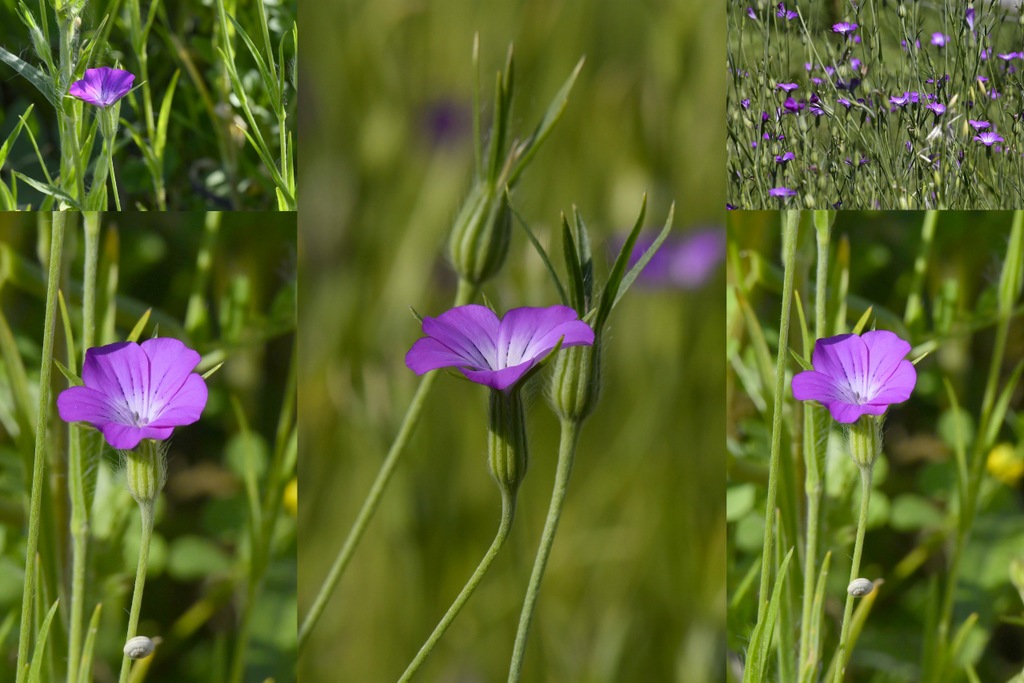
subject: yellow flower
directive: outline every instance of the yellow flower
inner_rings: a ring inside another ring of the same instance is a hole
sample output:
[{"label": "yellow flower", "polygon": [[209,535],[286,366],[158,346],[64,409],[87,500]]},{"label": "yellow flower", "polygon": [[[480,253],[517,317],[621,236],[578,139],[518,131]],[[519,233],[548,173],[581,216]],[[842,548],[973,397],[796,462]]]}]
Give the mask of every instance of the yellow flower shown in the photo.
[{"label": "yellow flower", "polygon": [[988,455],[986,465],[989,472],[993,477],[1011,487],[1016,486],[1024,474],[1024,459],[1012,444],[1002,443],[995,446]]},{"label": "yellow flower", "polygon": [[284,494],[283,502],[285,507],[292,516],[296,516],[297,512],[297,479],[293,478],[287,485]]}]

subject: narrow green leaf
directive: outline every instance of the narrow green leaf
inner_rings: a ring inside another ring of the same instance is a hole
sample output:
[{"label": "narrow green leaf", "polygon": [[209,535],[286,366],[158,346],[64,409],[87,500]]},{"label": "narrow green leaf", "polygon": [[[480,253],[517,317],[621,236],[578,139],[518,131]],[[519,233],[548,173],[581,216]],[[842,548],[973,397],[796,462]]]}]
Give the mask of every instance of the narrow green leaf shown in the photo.
[{"label": "narrow green leaf", "polygon": [[521,145],[518,159],[508,179],[508,184],[513,187],[524,170],[529,164],[562,115],[567,105],[569,95],[582,68],[586,58],[581,57],[571,74],[549,104],[542,118],[531,136]]},{"label": "narrow green leaf", "polygon": [[56,612],[59,603],[59,599],[52,606],[46,616],[43,620],[36,638],[36,644],[29,669],[27,681],[30,683],[39,683],[43,664],[48,634],[52,620]]},{"label": "narrow green leaf", "polygon": [[74,337],[71,323],[62,291],[58,289],[58,303],[64,329],[65,336],[68,354],[68,368],[72,373],[76,372],[76,356]]},{"label": "narrow green leaf", "polygon": [[45,96],[56,109],[60,110],[60,103],[51,81],[39,70],[0,46],[0,60],[10,66],[23,76]]},{"label": "narrow green leaf", "polygon": [[512,205],[507,186],[506,188],[506,201],[515,218],[526,233],[529,240],[540,257],[549,273],[559,295],[560,300],[563,305],[569,306],[570,302],[558,275],[554,268],[546,251],[540,243],[525,220],[517,210]]},{"label": "narrow green leaf", "polygon": [[172,102],[179,76],[180,76],[180,69],[177,69],[172,76],[170,83],[164,94],[159,113],[156,134],[156,138],[153,142],[154,152],[156,159],[162,161],[166,143],[167,129]]},{"label": "narrow green leaf", "polygon": [[873,310],[873,306],[869,306],[863,314],[858,321],[853,330],[853,334],[860,335],[862,331],[867,323]]},{"label": "narrow green leaf", "polygon": [[613,308],[627,291],[643,269],[649,262],[660,248],[662,244],[667,237],[672,227],[674,216],[674,202],[670,208],[669,214],[661,231],[652,244],[625,276],[620,285],[614,301],[612,305]]},{"label": "narrow green leaf", "polygon": [[272,74],[265,60],[260,53],[255,44],[241,25],[229,13],[228,18],[234,26],[239,36],[241,36],[255,62],[264,84],[267,90],[270,95],[271,105],[276,114],[283,106],[283,100],[279,91],[276,76]]},{"label": "narrow green leaf", "polygon": [[143,314],[133,328],[126,340],[130,342],[137,342],[149,320],[152,310],[150,307]]},{"label": "narrow green leaf", "polygon": [[643,227],[646,211],[647,194],[643,195],[641,208],[637,219],[626,241],[617,256],[601,294],[593,327],[597,331],[603,327],[616,301],[626,268],[640,231]]},{"label": "narrow green leaf", "polygon": [[82,205],[65,191],[51,184],[35,180],[15,171],[14,175],[21,179],[37,190],[62,202],[79,211],[83,210]]},{"label": "narrow green leaf", "polygon": [[967,636],[978,620],[979,615],[975,612],[968,616],[957,631],[950,646],[950,660],[955,662],[966,641]]},{"label": "narrow green leaf", "polygon": [[807,361],[804,357],[800,355],[794,350],[790,347],[789,352],[792,359],[795,360],[802,370],[807,371],[812,371],[813,367],[811,363]]},{"label": "narrow green leaf", "polygon": [[981,445],[981,452],[987,454],[994,443],[1002,425],[1011,400],[1024,367],[1024,359],[1018,363],[999,396],[993,408],[984,439]]},{"label": "narrow green leaf", "polygon": [[[35,433],[37,410],[36,402],[32,399],[25,368],[14,337],[2,310],[0,310],[0,355],[3,359],[8,381],[15,403],[15,415],[26,444],[30,443]],[[30,448],[26,454],[30,456],[31,452]]]},{"label": "narrow green leaf", "polygon": [[[755,626],[755,633],[748,647],[748,660],[744,675],[744,681],[749,681],[757,683],[767,680],[768,666],[768,656],[781,598],[781,593],[788,568],[794,549],[790,548],[780,566],[764,620]],[[749,658],[753,653],[753,661]],[[766,576],[761,578],[766,581]]]},{"label": "narrow green leaf", "polygon": [[96,605],[90,620],[82,652],[78,683],[88,683],[93,680],[92,671],[92,665],[94,649],[99,626],[102,603]]},{"label": "narrow green leaf", "polygon": [[826,583],[830,564],[831,550],[825,556],[817,581],[811,609],[811,624],[808,633],[809,638],[808,661],[802,663],[800,678],[802,682],[811,683],[815,680],[818,664],[821,659],[822,626],[824,614],[824,604]]},{"label": "narrow green leaf", "polygon": [[584,303],[586,310],[591,307],[593,292],[593,262],[591,245],[587,228],[575,204],[573,210],[575,230],[575,238],[583,277],[584,289]]},{"label": "narrow green leaf", "polygon": [[[581,316],[586,314],[583,275],[572,234],[566,216],[562,213],[562,231],[563,253],[568,275],[568,280],[570,291],[571,304]],[[600,332],[600,327],[595,324],[595,331]]]},{"label": "narrow green leaf", "polygon": [[954,450],[957,466],[957,492],[959,501],[965,501],[969,478],[966,460],[966,446],[961,428],[961,422],[959,418],[960,410],[958,400],[949,378],[943,375],[943,381],[953,414],[955,418],[953,422],[954,426]]},{"label": "narrow green leaf", "polygon": [[22,128],[25,126],[25,119],[33,109],[34,105],[30,104],[24,113],[22,117],[19,117],[19,122],[14,128],[3,144],[0,148],[0,168],[2,168],[6,161],[6,159],[12,146],[16,141]]},{"label": "narrow green leaf", "polygon": [[12,630],[17,618],[17,614],[15,610],[11,609],[0,625],[0,647],[2,647]]},{"label": "narrow green leaf", "polygon": [[204,380],[207,379],[220,369],[224,363],[222,361],[211,368],[201,375]]}]

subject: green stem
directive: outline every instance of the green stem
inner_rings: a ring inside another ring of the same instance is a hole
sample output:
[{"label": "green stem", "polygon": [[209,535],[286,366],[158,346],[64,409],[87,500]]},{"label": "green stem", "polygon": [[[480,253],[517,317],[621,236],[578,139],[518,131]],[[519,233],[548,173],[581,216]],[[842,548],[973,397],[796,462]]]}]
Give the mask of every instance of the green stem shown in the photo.
[{"label": "green stem", "polygon": [[548,512],[520,618],[509,673],[509,683],[519,681],[530,627],[541,584],[563,507],[576,450],[583,422],[574,420],[562,420],[559,450],[555,481]]},{"label": "green stem", "polygon": [[765,515],[766,527],[762,555],[762,563],[758,607],[758,622],[762,622],[768,601],[768,588],[770,580],[772,542],[778,484],[785,380],[785,367],[788,356],[788,343],[795,264],[800,211],[786,211],[784,221],[784,244],[785,264],[779,343],[776,371],[776,384],[774,396],[772,437],[769,470],[769,481]]},{"label": "green stem", "polygon": [[399,683],[409,682],[419,669],[436,644],[445,633],[474,591],[491,565],[507,539],[510,532],[515,510],[515,492],[502,487],[501,491],[502,501],[501,519],[498,531],[489,549],[473,574],[451,606],[400,678]]},{"label": "green stem", "polygon": [[29,515],[28,536],[26,546],[26,566],[23,590],[16,679],[18,683],[22,683],[27,673],[29,642],[32,634],[31,619],[36,586],[35,557],[37,553],[45,456],[46,424],[49,411],[50,379],[53,360],[54,331],[64,232],[67,214],[56,210],[52,220],[47,292],[39,386],[39,404],[37,416]]},{"label": "green stem", "polygon": [[[79,428],[69,425],[69,491],[72,509],[70,527],[72,539],[72,590],[68,653],[68,682],[77,682],[78,678],[81,650],[85,592],[85,577],[87,565],[87,549],[89,532],[88,515],[85,492],[85,464],[83,450],[84,434]],[[100,231],[98,212],[84,212],[85,246],[83,294],[83,323],[81,343],[84,364],[84,351],[93,346],[95,331],[95,314],[97,269]],[[74,361],[70,359],[69,366],[74,370]]]},{"label": "green stem", "polygon": [[[806,541],[801,628],[800,632],[799,669],[801,678],[812,653],[810,649],[813,596],[815,589],[821,502],[824,489],[824,473],[822,469],[829,428],[823,408],[804,403],[804,454],[806,471],[805,492],[807,498]],[[828,211],[816,211],[814,215],[817,239],[817,259],[815,301],[815,337],[819,339],[827,337],[827,284],[830,231]],[[810,349],[806,349],[804,353],[810,355]],[[813,653],[816,659],[819,653]]]},{"label": "green stem", "polygon": [[[300,628],[298,639],[298,652],[301,653],[324,610],[332,594],[377,508],[384,492],[399,462],[404,449],[416,426],[437,373],[430,372],[422,378],[398,432],[370,490],[346,539]],[[467,304],[475,298],[480,288],[460,278],[454,307]]]},{"label": "green stem", "polygon": [[[141,518],[141,530],[140,551],[128,626],[125,643],[136,636],[148,563],[148,559],[154,522],[154,509],[155,501],[151,499],[139,502]],[[124,654],[118,683],[128,683],[131,666],[131,659]]]},{"label": "green stem", "polygon": [[[851,584],[858,577],[865,534],[872,483],[873,471],[873,465],[860,466],[862,488],[861,505],[850,575]],[[834,683],[841,683],[845,673],[845,667],[848,660],[847,641],[851,624],[855,597],[848,593],[846,601],[838,650],[838,657]]]},{"label": "green stem", "polygon": [[112,162],[112,150],[111,145],[108,140],[107,149],[107,158],[110,177],[111,186],[115,201],[115,206],[117,211],[121,211],[121,207],[116,184],[116,180],[113,163]]}]

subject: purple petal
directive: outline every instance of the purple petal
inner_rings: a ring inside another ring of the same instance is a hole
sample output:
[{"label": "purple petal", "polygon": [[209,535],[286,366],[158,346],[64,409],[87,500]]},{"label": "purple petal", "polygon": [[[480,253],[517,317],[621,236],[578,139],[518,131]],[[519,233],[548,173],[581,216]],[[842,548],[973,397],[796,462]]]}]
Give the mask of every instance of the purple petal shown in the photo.
[{"label": "purple petal", "polygon": [[83,386],[74,386],[58,394],[57,403],[60,418],[67,422],[87,422],[95,426],[111,420],[114,415],[114,411],[105,394],[96,390]]},{"label": "purple petal", "polygon": [[836,400],[840,397],[840,392],[834,380],[829,376],[817,371],[806,371],[797,374],[793,377],[791,385],[794,398],[798,400],[816,400],[824,404]]},{"label": "purple petal", "polygon": [[151,420],[148,427],[161,428],[187,425],[198,421],[205,406],[208,398],[208,389],[204,379],[198,373],[191,373],[169,401]]},{"label": "purple petal", "polygon": [[871,398],[870,404],[885,404],[900,403],[908,400],[916,384],[917,374],[914,366],[909,360],[901,360],[885,382],[884,386]]},{"label": "purple petal", "polygon": [[884,330],[873,330],[863,334],[861,338],[867,348],[869,356],[869,371],[867,379],[867,385],[871,396],[886,383],[898,365],[910,351],[911,345],[890,331]]},{"label": "purple petal", "polygon": [[869,364],[867,347],[857,335],[847,334],[817,340],[812,357],[812,364],[815,369],[833,378],[836,383],[857,392],[863,397],[865,393],[865,381]]},{"label": "purple petal", "polygon": [[[835,401],[825,404],[832,416],[837,422],[848,424],[854,422],[862,415],[868,413],[867,406],[848,403],[840,401]],[[869,413],[872,414],[881,414],[879,413]]]},{"label": "purple petal", "polygon": [[139,441],[144,438],[163,440],[169,438],[173,432],[173,428],[136,427],[114,422],[103,424],[100,430],[109,444],[116,449],[126,450],[131,449],[138,445]]},{"label": "purple petal", "polygon": [[73,83],[69,89],[69,94],[97,106],[106,107],[116,102],[127,94],[131,89],[135,76],[128,71],[106,67],[102,67],[94,69],[86,69],[82,79]]},{"label": "purple petal", "polygon": [[139,415],[145,414],[150,368],[149,358],[137,343],[123,342],[105,346],[88,349],[83,367],[83,381],[85,385],[104,394],[117,410],[116,420],[126,424],[132,423],[132,413]]},{"label": "purple petal", "polygon": [[473,381],[487,386],[496,390],[503,390],[517,382],[526,372],[536,364],[536,360],[532,359],[518,365],[496,370],[484,370],[480,371],[468,370],[462,370],[466,377]]},{"label": "purple petal", "polygon": [[509,310],[501,321],[497,338],[497,368],[512,367],[527,361],[539,361],[553,349],[564,336],[562,347],[593,344],[594,332],[587,324],[579,320],[575,310],[567,306],[554,306],[540,308],[526,307]]},{"label": "purple petal", "polygon": [[496,355],[494,341],[497,336],[499,322],[495,313],[485,306],[471,304],[455,308],[445,312],[436,318],[424,317],[423,324],[423,333],[434,338],[463,359],[465,365],[479,369],[494,368]]},{"label": "purple petal", "polygon": [[[142,343],[141,348],[150,360],[149,396],[154,405],[152,414],[159,412],[160,407],[171,401],[201,360],[200,354],[184,345],[181,341],[171,338],[153,338]],[[205,405],[205,396],[202,404],[196,414],[197,418]]]}]

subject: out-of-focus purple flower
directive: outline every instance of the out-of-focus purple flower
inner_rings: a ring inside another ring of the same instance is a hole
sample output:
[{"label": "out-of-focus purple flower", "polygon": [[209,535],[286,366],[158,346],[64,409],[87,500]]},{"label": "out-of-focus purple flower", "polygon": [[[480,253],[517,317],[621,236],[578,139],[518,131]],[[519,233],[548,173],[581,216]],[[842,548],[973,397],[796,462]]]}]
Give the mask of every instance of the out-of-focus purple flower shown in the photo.
[{"label": "out-of-focus purple flower", "polygon": [[973,31],[975,27],[975,11],[973,6],[969,6],[966,11],[965,16],[966,22],[969,29]]},{"label": "out-of-focus purple flower", "polygon": [[[694,289],[703,285],[714,273],[724,258],[725,250],[725,236],[722,228],[707,228],[669,235],[638,276],[636,283],[654,287],[665,287],[683,289]],[[627,268],[631,268],[653,244],[653,237],[640,237],[634,247]],[[727,204],[727,208],[736,209]]]},{"label": "out-of-focus purple flower", "polygon": [[789,161],[795,158],[795,154],[791,152],[787,152],[782,155],[776,155],[774,158],[777,163],[784,165]]},{"label": "out-of-focus purple flower", "polygon": [[938,103],[930,103],[924,107],[930,110],[938,117],[945,113],[946,109],[945,105]]},{"label": "out-of-focus purple flower", "polygon": [[783,1],[777,4],[777,18],[783,18],[787,20],[793,20],[799,16],[798,12],[794,11],[786,11]]},{"label": "out-of-focus purple flower", "polygon": [[745,98],[741,100],[741,105],[745,110],[749,108],[750,103],[750,99],[749,98]]},{"label": "out-of-focus purple flower", "polygon": [[[867,164],[870,160],[862,157],[857,164],[858,167]],[[854,166],[854,164],[850,158],[846,158],[845,161],[846,165]]]},{"label": "out-of-focus purple flower", "polygon": [[[919,40],[915,40],[915,48],[919,50],[920,49],[921,45]],[[904,39],[901,43],[901,44],[904,49],[907,49],[907,44],[905,40]]]},{"label": "out-of-focus purple flower", "polygon": [[796,191],[785,187],[780,187],[776,188],[769,189],[768,195],[774,197],[785,197],[794,196],[798,193]]},{"label": "out-of-focus purple flower", "polygon": [[890,331],[874,330],[861,335],[845,334],[817,340],[812,357],[813,370],[799,373],[792,378],[793,396],[798,400],[816,400],[826,407],[836,421],[847,424],[855,422],[861,415],[882,415],[891,404],[904,402],[909,398],[916,384],[917,374],[912,363],[904,359],[912,346]]},{"label": "out-of-focus purple flower", "polygon": [[726,210],[736,210],[739,208],[735,206],[728,203],[726,205]]},{"label": "out-of-focus purple flower", "polygon": [[1015,52],[1012,52],[1004,54],[997,54],[997,57],[1004,60],[1004,61],[1008,62],[1012,60],[1021,56],[1021,53]]},{"label": "out-of-focus purple flower", "polygon": [[991,91],[990,92],[990,98],[994,100],[999,98],[1003,95],[997,91],[993,90]]},{"label": "out-of-focus purple flower", "polygon": [[991,56],[992,52],[991,48],[983,48],[980,54],[980,60],[987,60]]},{"label": "out-of-focus purple flower", "polygon": [[788,93],[794,90],[799,88],[799,85],[795,83],[779,83],[776,87]]},{"label": "out-of-focus purple flower", "polygon": [[832,76],[835,72],[835,68],[831,66],[825,66],[824,69],[827,75]]},{"label": "out-of-focus purple flower", "polygon": [[905,143],[905,146],[908,152],[913,152],[913,148],[912,144],[908,139]]},{"label": "out-of-focus purple flower", "polygon": [[747,15],[753,20],[757,20],[757,17],[755,12],[753,8],[752,7],[748,7],[747,11]]},{"label": "out-of-focus purple flower", "polygon": [[789,96],[784,102],[783,106],[788,112],[795,113],[804,107],[804,105],[793,98]]},{"label": "out-of-focus purple flower", "polygon": [[902,107],[910,102],[910,92],[906,92],[901,96],[892,96],[889,98],[891,103],[897,107]]},{"label": "out-of-focus purple flower", "polygon": [[811,63],[806,63],[804,64],[805,70],[809,72],[813,70],[813,64]]},{"label": "out-of-focus purple flower", "polygon": [[989,147],[995,143],[1004,141],[1004,139],[995,132],[991,132],[983,132],[973,138],[974,141],[978,141]]},{"label": "out-of-focus purple flower", "polygon": [[856,58],[852,58],[850,64],[851,68],[859,71],[862,65],[861,59]]},{"label": "out-of-focus purple flower", "polygon": [[989,79],[987,77],[980,75],[979,76],[978,74],[977,79],[979,82],[987,82]]},{"label": "out-of-focus purple flower", "polygon": [[857,24],[843,22],[834,24],[832,28],[834,32],[842,34],[844,37],[848,37],[858,28]]},{"label": "out-of-focus purple flower", "polygon": [[431,142],[436,145],[454,144],[470,131],[470,115],[471,109],[453,100],[441,100],[428,105],[424,118],[424,127]]},{"label": "out-of-focus purple flower", "polygon": [[843,98],[837,98],[837,103],[844,105],[848,110],[852,105],[852,104],[849,99]]},{"label": "out-of-focus purple flower", "polygon": [[570,307],[560,305],[540,308],[526,307],[509,310],[500,321],[495,313],[485,306],[471,304],[450,309],[436,318],[423,317],[423,331],[427,336],[416,341],[406,355],[406,365],[418,375],[443,367],[457,367],[468,379],[496,390],[505,390],[516,383],[562,341],[562,347],[593,345],[594,333],[588,324],[578,319],[577,312]]},{"label": "out-of-focus purple flower", "polygon": [[61,392],[57,400],[59,415],[65,422],[87,422],[102,433],[107,442],[115,449],[126,450],[134,448],[142,439],[165,440],[172,435],[174,427],[192,424],[198,420],[207,402],[208,392],[204,379],[193,371],[200,360],[200,354],[173,338],[154,338],[141,343],[123,342],[87,349],[82,376],[84,386],[73,386]]},{"label": "out-of-focus purple flower", "polygon": [[942,47],[946,45],[949,40],[949,36],[943,34],[939,32],[931,34],[931,44],[937,46]]},{"label": "out-of-focus purple flower", "polygon": [[978,121],[969,119],[968,122],[975,130],[981,130],[990,126],[990,122],[984,121]]},{"label": "out-of-focus purple flower", "polygon": [[815,85],[821,85],[823,82],[822,78],[816,77],[812,77],[811,80]]},{"label": "out-of-focus purple flower", "polygon": [[69,94],[93,105],[105,108],[113,104],[126,95],[131,89],[135,75],[124,70],[107,67],[100,67],[93,69],[87,69],[82,79],[74,82],[69,89]]}]

